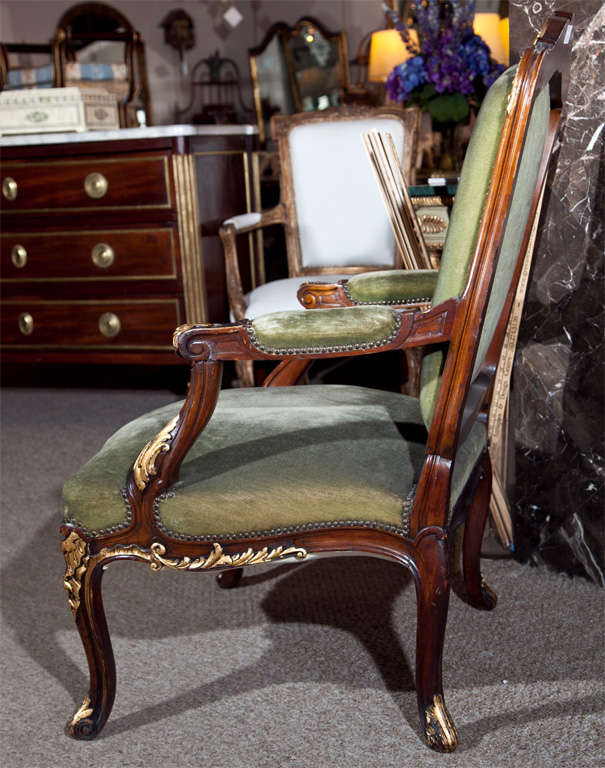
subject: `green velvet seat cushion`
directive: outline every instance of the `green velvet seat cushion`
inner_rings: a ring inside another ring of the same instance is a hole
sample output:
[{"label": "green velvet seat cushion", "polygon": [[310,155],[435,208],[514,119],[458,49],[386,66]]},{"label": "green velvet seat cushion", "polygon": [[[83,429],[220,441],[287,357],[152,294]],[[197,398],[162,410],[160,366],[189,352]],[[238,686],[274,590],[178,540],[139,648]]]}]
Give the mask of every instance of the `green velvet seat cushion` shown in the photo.
[{"label": "green velvet seat cushion", "polygon": [[388,341],[396,332],[399,326],[399,314],[394,310],[387,307],[370,306],[327,309],[276,312],[260,316],[252,321],[251,327],[256,343],[267,350],[288,350],[319,349],[344,346],[351,348],[356,345],[366,347]]},{"label": "green velvet seat cushion", "polygon": [[[259,532],[350,521],[406,532],[408,501],[422,466],[426,435],[417,399],[394,393],[349,386],[322,385],[267,389],[228,390],[221,392],[216,412],[181,464],[180,479],[156,508],[161,527],[178,536],[212,540]],[[122,494],[127,474],[141,448],[178,412],[181,403],[174,403],[141,417],[119,430],[64,488],[64,518],[93,533],[124,524],[128,518]],[[485,428],[478,423],[463,445],[455,466],[452,496],[453,504],[486,444]]]},{"label": "green velvet seat cushion", "polygon": [[418,301],[429,301],[433,295],[437,279],[437,270],[406,270],[398,269],[364,273],[351,277],[345,284],[346,293],[352,300],[359,303],[390,304],[403,304]]}]

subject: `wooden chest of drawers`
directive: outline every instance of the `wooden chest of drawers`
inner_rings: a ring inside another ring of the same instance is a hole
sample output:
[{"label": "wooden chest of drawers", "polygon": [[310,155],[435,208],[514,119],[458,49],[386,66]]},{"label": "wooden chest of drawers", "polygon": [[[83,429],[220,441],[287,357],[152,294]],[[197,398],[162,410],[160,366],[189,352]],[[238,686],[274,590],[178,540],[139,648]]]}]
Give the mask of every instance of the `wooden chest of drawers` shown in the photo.
[{"label": "wooden chest of drawers", "polygon": [[2,156],[2,225],[0,237],[0,280],[2,291],[0,315],[0,340],[4,362],[178,363],[170,342],[174,328],[184,322],[220,322],[228,320],[223,257],[217,229],[224,218],[250,210],[256,204],[251,160],[256,138],[252,127],[182,127],[114,131],[109,138],[97,133],[43,144],[4,138]]}]

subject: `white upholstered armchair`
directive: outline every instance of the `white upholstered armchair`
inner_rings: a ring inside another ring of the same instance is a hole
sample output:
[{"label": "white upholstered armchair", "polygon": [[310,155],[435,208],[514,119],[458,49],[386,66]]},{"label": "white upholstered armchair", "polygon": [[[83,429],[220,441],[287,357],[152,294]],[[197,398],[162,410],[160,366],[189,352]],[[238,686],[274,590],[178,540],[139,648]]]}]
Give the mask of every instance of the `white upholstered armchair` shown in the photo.
[{"label": "white upholstered armchair", "polygon": [[[277,142],[280,166],[280,203],[269,211],[234,216],[224,222],[219,232],[225,249],[228,294],[232,320],[251,319],[270,312],[300,309],[296,294],[301,283],[316,280],[336,281],[367,270],[392,269],[401,265],[388,218],[361,139],[361,134],[373,130],[389,132],[392,136],[406,176],[412,184],[419,117],[418,109],[350,107],[329,113],[316,112],[273,117],[272,134]],[[257,283],[249,293],[244,294],[238,263],[237,237],[274,224],[284,225],[289,277],[265,283],[264,266],[261,262],[256,271]],[[239,364],[238,374],[243,385],[253,385],[252,362]]]}]

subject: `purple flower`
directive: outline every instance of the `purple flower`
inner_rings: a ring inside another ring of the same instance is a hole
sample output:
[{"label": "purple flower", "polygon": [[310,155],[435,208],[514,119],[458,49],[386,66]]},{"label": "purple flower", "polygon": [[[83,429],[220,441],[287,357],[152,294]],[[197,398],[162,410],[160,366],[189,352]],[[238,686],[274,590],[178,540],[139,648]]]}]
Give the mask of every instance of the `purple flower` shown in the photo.
[{"label": "purple flower", "polygon": [[398,101],[407,101],[414,90],[427,81],[427,75],[425,69],[425,63],[422,57],[416,55],[395,68],[390,74],[385,85],[391,99]]},{"label": "purple flower", "polygon": [[[474,0],[449,0],[444,4],[437,0],[424,0],[413,7],[416,13],[420,50],[413,43],[404,24],[398,23],[398,28],[411,56],[408,60],[394,69],[387,80],[386,88],[392,100],[403,102],[413,100],[426,107],[426,101],[444,94],[460,94],[477,103],[481,101],[485,91],[504,69],[491,58],[490,49],[482,39],[473,32]],[[432,89],[421,88],[432,84]]]}]

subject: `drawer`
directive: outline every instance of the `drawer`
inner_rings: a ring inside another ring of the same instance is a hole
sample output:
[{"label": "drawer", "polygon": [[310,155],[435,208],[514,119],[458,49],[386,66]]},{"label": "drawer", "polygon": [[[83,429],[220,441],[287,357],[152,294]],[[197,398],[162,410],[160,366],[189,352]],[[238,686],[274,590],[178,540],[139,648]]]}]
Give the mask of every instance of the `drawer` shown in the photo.
[{"label": "drawer", "polygon": [[134,158],[92,158],[73,160],[26,162],[7,162],[2,164],[2,207],[4,212],[17,211],[59,211],[80,209],[93,210],[118,208],[135,209],[154,207],[166,208],[171,207],[168,167],[168,161],[165,155],[147,155]]},{"label": "drawer", "polygon": [[75,232],[9,233],[0,235],[0,273],[4,282],[84,280],[112,280],[177,278],[174,230],[167,227],[151,229],[103,230]]},{"label": "drawer", "polygon": [[172,334],[176,326],[182,323],[178,299],[164,299],[100,301],[8,301],[3,303],[1,310],[0,339],[2,345],[10,347],[27,347],[47,349],[57,348],[66,349],[72,348],[161,349],[171,348]]}]

